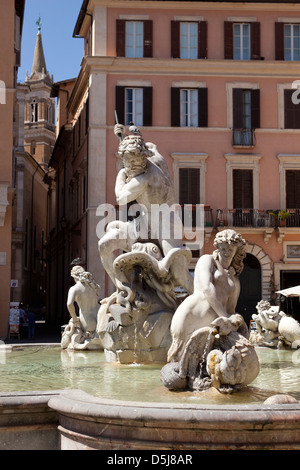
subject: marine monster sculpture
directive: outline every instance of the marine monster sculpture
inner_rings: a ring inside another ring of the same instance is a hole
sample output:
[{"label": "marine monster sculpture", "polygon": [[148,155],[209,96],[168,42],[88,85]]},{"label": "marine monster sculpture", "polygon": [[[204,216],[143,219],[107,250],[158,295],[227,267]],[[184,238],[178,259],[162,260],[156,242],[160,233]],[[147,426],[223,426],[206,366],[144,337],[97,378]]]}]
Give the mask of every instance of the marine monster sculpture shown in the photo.
[{"label": "marine monster sculpture", "polygon": [[241,315],[235,313],[236,306],[240,291],[239,276],[243,268],[243,260],[245,256],[245,241],[235,230],[226,230],[218,233],[214,242],[216,249],[212,255],[203,255],[199,260],[195,269],[194,286],[194,293],[185,299],[175,312],[171,325],[172,344],[168,352],[168,362],[161,372],[162,380],[165,386],[172,390],[182,390],[188,388],[192,390],[200,390],[213,386],[222,392],[231,392],[253,381],[259,372],[259,364],[255,349],[249,340],[248,329]]},{"label": "marine monster sculpture", "polygon": [[[192,256],[190,251],[183,246],[182,241],[183,230],[178,207],[175,203],[173,185],[166,163],[154,144],[145,142],[135,127],[133,135],[126,135],[124,126],[115,125],[115,134],[119,136],[120,140],[118,153],[123,165],[117,176],[115,188],[116,199],[119,206],[134,202],[138,203],[139,217],[130,222],[115,221],[108,224],[106,232],[98,244],[102,264],[117,289],[112,296],[102,301],[97,329],[104,345],[107,360],[127,363],[136,360],[143,362],[165,361],[170,342],[169,328],[172,316],[179,303],[173,291],[179,285],[189,293],[193,293],[193,279],[188,268]],[[167,208],[167,216],[163,220],[164,227],[156,212],[158,207]],[[121,250],[126,253],[118,255],[116,250]],[[166,224],[169,228],[169,234],[164,229]]]},{"label": "marine monster sculpture", "polygon": [[[83,267],[78,265],[73,267],[71,271],[71,275],[75,281],[75,285],[70,288],[68,294],[67,305],[71,318],[62,335],[61,346],[64,349],[80,350],[87,349],[103,349],[96,330],[99,307],[98,298],[100,290],[100,286],[95,281],[91,273],[85,271]],[[75,304],[77,304],[79,311],[79,318],[76,313]]]},{"label": "marine monster sculpture", "polygon": [[300,324],[294,318],[287,316],[284,312],[280,311],[278,306],[272,306],[267,300],[262,300],[256,305],[257,314],[253,314],[252,319],[256,322],[257,332],[251,332],[250,339],[252,343],[263,346],[281,349],[282,348],[291,348],[295,349],[300,347]]}]

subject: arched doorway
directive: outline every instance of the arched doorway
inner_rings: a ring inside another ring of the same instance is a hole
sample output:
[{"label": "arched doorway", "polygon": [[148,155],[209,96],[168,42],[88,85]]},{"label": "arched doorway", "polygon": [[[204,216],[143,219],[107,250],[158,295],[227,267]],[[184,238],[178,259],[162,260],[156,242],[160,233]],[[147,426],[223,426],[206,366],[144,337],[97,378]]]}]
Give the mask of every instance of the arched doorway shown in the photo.
[{"label": "arched doorway", "polygon": [[244,268],[240,276],[241,291],[237,305],[236,312],[242,314],[244,318],[247,325],[249,325],[253,313],[256,313],[256,306],[258,302],[262,299],[262,274],[261,265],[258,259],[253,255],[248,252],[244,260]]}]

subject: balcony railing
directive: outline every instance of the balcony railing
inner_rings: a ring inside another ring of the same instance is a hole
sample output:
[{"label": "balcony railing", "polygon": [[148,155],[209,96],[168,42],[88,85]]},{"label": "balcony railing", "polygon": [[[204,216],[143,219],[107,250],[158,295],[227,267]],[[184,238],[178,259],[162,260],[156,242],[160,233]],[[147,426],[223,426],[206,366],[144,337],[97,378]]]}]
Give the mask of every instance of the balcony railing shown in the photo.
[{"label": "balcony railing", "polygon": [[290,214],[288,218],[286,220],[286,227],[300,227],[300,209],[288,209],[289,214]]},{"label": "balcony railing", "polygon": [[275,223],[274,218],[270,215],[270,211],[255,209],[218,209],[216,215],[216,223],[217,227],[225,226],[238,227],[254,227],[258,228],[269,227],[274,227]]},{"label": "balcony railing", "polygon": [[[200,223],[204,222],[204,227],[241,227],[264,228],[274,228],[282,225],[282,223],[271,214],[274,210],[248,209],[221,209],[213,210],[210,206],[206,205],[204,206],[204,221],[202,218]],[[290,214],[284,222],[286,227],[300,227],[300,209],[287,209]],[[192,227],[195,228],[198,222],[197,217],[197,205],[189,205],[192,216]],[[119,207],[115,205],[117,220],[119,217]],[[182,205],[182,221],[184,224],[184,209]],[[135,217],[131,216],[127,218],[132,221]],[[138,216],[139,212],[135,215]]]},{"label": "balcony railing", "polygon": [[251,147],[255,145],[255,133],[253,129],[233,129],[233,135],[232,137],[233,141],[232,145],[235,146],[251,146]]}]

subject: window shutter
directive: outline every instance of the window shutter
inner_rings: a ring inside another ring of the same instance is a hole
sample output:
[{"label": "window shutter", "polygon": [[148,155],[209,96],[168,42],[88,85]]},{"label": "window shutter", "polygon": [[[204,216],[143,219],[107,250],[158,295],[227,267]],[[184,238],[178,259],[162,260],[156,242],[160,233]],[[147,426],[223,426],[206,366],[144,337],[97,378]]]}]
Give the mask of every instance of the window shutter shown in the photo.
[{"label": "window shutter", "polygon": [[275,25],[275,60],[284,60],[284,23],[280,22],[276,22]]},{"label": "window shutter", "polygon": [[152,126],[152,100],[153,92],[152,87],[144,87],[143,90],[143,126]]},{"label": "window shutter", "polygon": [[253,208],[253,174],[252,170],[247,170],[233,169],[233,207],[237,209],[239,208],[244,209],[249,209]]},{"label": "window shutter", "polygon": [[208,92],[207,88],[199,88],[198,91],[198,126],[201,127],[208,127]]},{"label": "window shutter", "polygon": [[224,25],[224,58],[227,59],[233,59],[233,23],[225,20]]},{"label": "window shutter", "polygon": [[242,129],[244,125],[243,120],[243,90],[238,88],[234,88],[233,91],[233,128],[236,129]]},{"label": "window shutter", "polygon": [[293,103],[292,100],[292,94],[293,94],[295,90],[293,89],[287,89],[285,90],[284,91],[284,119],[285,117],[284,127],[287,129],[300,129],[300,109],[299,105]]},{"label": "window shutter", "polygon": [[179,204],[182,205],[187,204],[191,204],[195,205],[200,203],[200,168],[179,168]]},{"label": "window shutter", "polygon": [[286,208],[289,209],[299,209],[300,207],[300,171],[298,170],[286,170]]},{"label": "window shutter", "polygon": [[171,57],[174,58],[180,58],[180,23],[181,22],[172,20],[171,23]]},{"label": "window shutter", "polygon": [[200,21],[198,24],[198,58],[201,59],[206,59],[207,57],[207,22],[205,21]]},{"label": "window shutter", "polygon": [[152,51],[153,37],[153,21],[151,20],[147,20],[145,21],[144,22],[144,57],[152,57],[153,49]]},{"label": "window shutter", "polygon": [[180,88],[174,87],[172,87],[171,90],[171,126],[174,127],[180,127]]},{"label": "window shutter", "polygon": [[251,59],[254,60],[259,60],[261,59],[260,46],[260,23],[258,22],[252,22],[250,23],[251,33]]},{"label": "window shutter", "polygon": [[117,57],[125,57],[125,38],[126,36],[125,31],[126,21],[124,20],[117,19],[116,22],[116,53]]},{"label": "window shutter", "polygon": [[260,91],[259,89],[255,89],[251,91],[251,125],[252,129],[255,129],[260,128]]},{"label": "window shutter", "polygon": [[120,124],[125,124],[125,87],[123,86],[116,86],[116,100],[115,107],[117,114],[118,120]]}]

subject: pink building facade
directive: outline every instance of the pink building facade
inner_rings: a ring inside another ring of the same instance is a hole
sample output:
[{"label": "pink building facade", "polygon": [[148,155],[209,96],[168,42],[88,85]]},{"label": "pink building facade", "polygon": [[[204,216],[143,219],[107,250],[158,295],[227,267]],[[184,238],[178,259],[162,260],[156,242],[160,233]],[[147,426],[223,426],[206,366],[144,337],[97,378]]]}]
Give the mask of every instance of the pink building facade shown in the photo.
[{"label": "pink building facade", "polygon": [[[68,103],[74,132],[81,126],[81,139],[74,152],[77,167],[83,169],[87,181],[83,214],[85,218],[84,256],[87,268],[101,285],[104,296],[112,291],[98,256],[96,227],[100,220],[97,208],[104,203],[115,204],[114,186],[118,165],[115,155],[119,143],[113,133],[116,109],[119,122],[128,125],[132,121],[139,127],[145,140],[157,144],[159,151],[165,158],[173,176],[177,201],[181,204],[204,204],[206,208],[204,244],[200,254],[212,252],[215,232],[227,227],[234,228],[248,241],[239,309],[250,319],[260,298],[275,300],[275,290],[300,284],[300,106],[298,96],[300,81],[300,4],[285,2],[252,2],[84,0],[73,36],[84,38],[84,56],[80,72]],[[270,213],[288,209],[289,217],[283,222]],[[199,253],[193,259],[192,270],[197,260]],[[295,314],[299,308],[298,304],[294,303]]]}]

